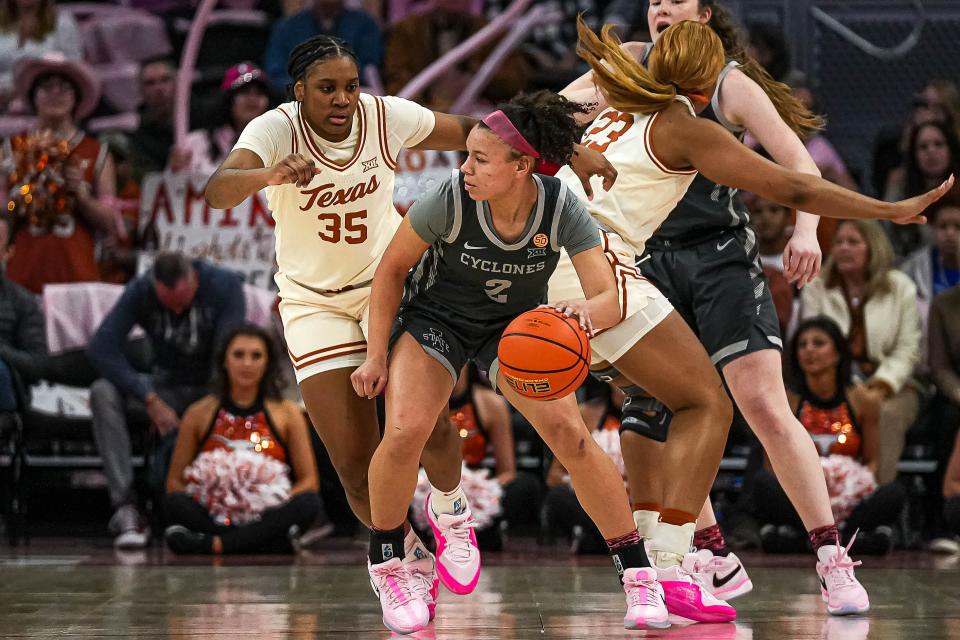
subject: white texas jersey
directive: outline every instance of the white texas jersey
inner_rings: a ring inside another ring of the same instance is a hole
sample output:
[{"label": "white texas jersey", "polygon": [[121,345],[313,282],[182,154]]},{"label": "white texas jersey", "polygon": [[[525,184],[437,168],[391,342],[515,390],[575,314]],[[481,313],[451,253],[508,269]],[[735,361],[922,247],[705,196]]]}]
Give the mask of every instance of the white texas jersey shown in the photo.
[{"label": "white texas jersey", "polygon": [[393,203],[394,180],[398,154],[402,148],[416,145],[428,136],[435,126],[435,116],[431,111],[407,100],[361,94],[350,135],[345,141],[334,143],[319,137],[305,120],[298,102],[288,102],[252,121],[245,129],[234,148],[250,150],[258,154],[266,167],[272,166],[291,153],[298,153],[313,161],[321,170],[305,188],[292,185],[270,186],[266,188],[267,201],[276,222],[277,282],[281,299],[310,302],[320,295],[363,284],[371,280],[381,257],[402,220]]},{"label": "white texas jersey", "polygon": [[[651,133],[659,114],[624,113],[610,107],[599,114],[583,137],[582,144],[603,153],[619,174],[610,192],[602,189],[602,178],[592,178],[593,200],[588,200],[578,179],[569,166],[562,167],[556,175],[584,202],[592,215],[605,227],[619,234],[639,256],[643,253],[645,243],[667,217],[684,195],[697,173],[694,169],[673,170],[658,158],[652,143]],[[685,97],[678,97],[690,110],[695,115],[692,105]]]}]

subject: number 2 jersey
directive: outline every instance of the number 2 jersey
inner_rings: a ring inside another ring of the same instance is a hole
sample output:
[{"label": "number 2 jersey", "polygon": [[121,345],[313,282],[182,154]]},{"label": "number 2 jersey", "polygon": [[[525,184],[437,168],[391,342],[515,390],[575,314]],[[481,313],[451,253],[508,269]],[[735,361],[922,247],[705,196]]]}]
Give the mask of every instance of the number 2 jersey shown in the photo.
[{"label": "number 2 jersey", "polygon": [[407,215],[414,230],[430,246],[406,280],[403,308],[415,307],[449,320],[464,328],[498,331],[519,314],[546,302],[547,283],[557,264],[561,248],[571,256],[599,245],[599,228],[577,197],[557,178],[533,175],[538,191],[537,199],[525,229],[514,242],[506,242],[496,231],[487,201],[473,201],[464,187],[463,174],[453,170],[451,178],[435,188],[412,205]]},{"label": "number 2 jersey", "polygon": [[234,148],[251,150],[260,157],[265,167],[271,167],[290,154],[297,153],[312,161],[321,170],[305,188],[290,184],[266,187],[267,200],[276,222],[276,253],[278,271],[275,277],[282,299],[309,302],[324,294],[370,284],[380,259],[401,221],[393,203],[395,171],[400,150],[421,143],[435,127],[435,116],[431,111],[407,100],[361,94],[350,135],[342,142],[331,142],[320,137],[306,121],[299,102],[288,102],[256,118],[246,127]]},{"label": "number 2 jersey", "polygon": [[[602,153],[619,173],[614,185],[608,192],[603,189],[601,177],[592,178],[593,198],[586,205],[603,227],[616,232],[639,256],[643,253],[645,242],[654,234],[687,191],[697,174],[695,168],[671,168],[657,156],[651,135],[660,114],[624,113],[609,107],[599,114],[582,138],[583,144]],[[564,166],[556,174],[574,194],[587,201],[580,182],[569,166]],[[695,117],[692,105],[685,97],[677,97],[682,102]],[[569,277],[569,269],[564,269],[565,276]]]}]

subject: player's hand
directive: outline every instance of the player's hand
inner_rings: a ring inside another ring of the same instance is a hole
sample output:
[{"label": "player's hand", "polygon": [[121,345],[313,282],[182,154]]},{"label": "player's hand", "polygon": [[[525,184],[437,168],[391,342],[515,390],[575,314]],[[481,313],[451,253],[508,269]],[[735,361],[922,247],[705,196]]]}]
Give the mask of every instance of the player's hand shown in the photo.
[{"label": "player's hand", "polygon": [[615,183],[618,173],[616,169],[603,154],[593,149],[577,144],[574,148],[570,163],[571,168],[580,180],[585,193],[588,199],[592,200],[593,194],[590,180],[592,176],[601,176],[603,180],[603,189],[608,192]]},{"label": "player's hand", "polygon": [[797,287],[801,289],[818,275],[821,267],[822,253],[815,232],[809,231],[795,231],[786,246],[783,255],[784,270],[783,274],[789,283],[796,283]]},{"label": "player's hand", "polygon": [[541,305],[541,307],[552,308],[567,317],[577,317],[580,326],[586,333],[588,337],[592,338],[594,333],[590,315],[588,300],[573,300],[571,301],[561,301],[548,305]]},{"label": "player's hand", "polygon": [[923,213],[934,203],[943,197],[953,188],[956,176],[952,175],[938,187],[916,197],[894,203],[895,214],[889,219],[898,224],[924,224],[927,220]]},{"label": "player's hand", "polygon": [[351,374],[351,381],[356,392],[359,396],[372,399],[379,395],[385,387],[387,382],[387,364],[385,356],[380,358],[369,358]]},{"label": "player's hand", "polygon": [[321,169],[316,166],[313,160],[309,160],[301,154],[289,154],[278,163],[270,168],[270,174],[266,183],[272,186],[288,184],[294,184],[299,187],[305,187],[311,182],[314,176],[320,173]]}]

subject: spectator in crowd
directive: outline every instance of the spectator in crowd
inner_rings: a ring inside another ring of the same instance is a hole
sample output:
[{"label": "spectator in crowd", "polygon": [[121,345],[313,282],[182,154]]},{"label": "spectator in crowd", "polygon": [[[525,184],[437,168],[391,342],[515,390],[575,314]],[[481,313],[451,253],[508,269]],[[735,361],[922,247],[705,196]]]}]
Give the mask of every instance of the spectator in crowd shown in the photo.
[{"label": "spectator in crowd", "polygon": [[932,229],[932,244],[921,248],[910,255],[900,268],[913,280],[917,289],[918,299],[927,307],[934,297],[947,290],[960,284],[960,198],[952,197],[938,202],[927,212],[928,224]]},{"label": "spectator in crowd", "polygon": [[[168,475],[164,512],[169,525],[164,536],[170,549],[179,554],[222,554],[278,551],[291,552],[291,543],[312,523],[320,508],[318,475],[304,412],[296,403],[281,398],[276,345],[267,332],[253,325],[241,325],[229,331],[217,352],[214,392],[191,405],[183,415]],[[262,497],[270,488],[272,495],[267,508],[263,508]],[[257,486],[246,483],[243,476],[258,478]]]},{"label": "spectator in crowd", "polygon": [[799,72],[792,68],[791,58],[785,35],[781,27],[771,22],[749,21],[745,24],[749,43],[748,52],[770,75],[775,80],[789,84],[796,78]]},{"label": "spectator in crowd", "polygon": [[[533,475],[517,471],[513,431],[509,405],[503,397],[497,394],[481,379],[481,375],[475,364],[470,363],[464,369],[453,390],[450,401],[450,416],[462,439],[464,464],[473,469],[482,469],[488,452],[492,454],[494,465],[494,476],[502,488],[501,506],[502,520],[510,527],[538,524],[538,507],[542,499],[540,481]],[[489,532],[477,531],[478,541],[482,549],[498,550],[502,543],[498,528]]]},{"label": "spectator in crowd", "polygon": [[[804,144],[820,171],[823,178],[851,190],[860,191],[859,185],[850,173],[844,161],[836,149],[823,132],[817,132],[804,140]],[[822,113],[822,109],[805,76],[797,72],[790,84],[793,95],[806,107],[813,113]]]},{"label": "spectator in crowd", "polygon": [[68,59],[80,61],[82,55],[80,38],[76,22],[70,13],[58,10],[54,0],[1,0],[0,5],[0,112],[6,111],[9,102],[14,96],[14,86],[13,69],[21,59],[42,57],[45,53],[58,52]]},{"label": "spectator in crowd", "polygon": [[751,213],[751,218],[757,238],[761,265],[766,276],[775,304],[782,336],[787,334],[786,330],[793,315],[793,308],[795,296],[795,289],[784,276],[783,252],[791,236],[792,226],[791,218],[793,213],[789,208],[753,194],[744,194],[744,201]]},{"label": "spectator in crowd", "polygon": [[[891,481],[876,488],[873,478],[879,463],[879,425],[880,401],[864,386],[853,382],[850,346],[835,322],[825,317],[814,317],[800,324],[790,346],[791,387],[787,393],[792,409],[816,443],[821,456],[847,456],[861,464],[832,459],[825,469],[835,515],[845,541],[860,529],[859,552],[888,552],[892,547],[892,528],[906,502],[906,492],[900,484]],[[768,469],[760,469],[753,479],[754,502],[757,519],[763,526],[761,538],[765,550],[803,550],[806,542],[801,521],[774,475]],[[840,489],[831,480],[833,464],[858,480]],[[790,540],[800,541],[799,549],[791,549]]]},{"label": "spectator in crowd", "polygon": [[135,179],[133,162],[134,154],[130,138],[124,132],[112,131],[101,135],[100,142],[107,147],[115,163],[117,195],[113,205],[120,213],[126,235],[125,240],[109,235],[102,240],[99,265],[101,281],[116,284],[125,284],[135,275],[138,250],[139,226],[140,183]]},{"label": "spectator in crowd", "polygon": [[[960,444],[955,445],[960,427],[960,287],[955,286],[934,297],[929,314],[928,345],[928,359],[936,393],[930,408],[931,423],[934,427],[933,438],[934,451],[938,462],[938,474],[943,474],[945,468],[944,493],[948,503],[945,507],[948,527],[954,536],[960,535]],[[953,453],[948,462],[948,457],[952,449]]]},{"label": "spectator in crowd", "polygon": [[188,134],[183,147],[171,153],[169,167],[173,172],[186,171],[211,176],[233,148],[247,124],[270,108],[271,98],[270,89],[263,71],[253,63],[244,62],[227,69],[221,85],[222,96],[221,111],[217,122],[213,128],[192,131]]},{"label": "spectator in crowd", "polygon": [[[345,40],[357,54],[362,83],[366,66],[380,67],[383,60],[383,36],[375,20],[362,10],[345,7],[345,0],[313,0],[310,8],[280,20],[273,26],[267,45],[264,61],[264,67],[271,82],[276,90],[285,93],[291,79],[287,72],[287,65],[290,52],[299,44],[316,35],[331,35]],[[407,45],[414,48],[417,43],[411,42]]]},{"label": "spectator in crowd", "polygon": [[177,69],[172,59],[163,57],[145,61],[141,64],[139,79],[141,102],[139,109],[139,125],[131,137],[133,151],[134,178],[140,183],[147,173],[162,171],[167,166],[170,153],[174,143],[174,128],[173,124],[175,84]]},{"label": "spectator in crowd", "polygon": [[8,164],[7,176],[11,197],[8,208],[18,218],[17,249],[8,266],[8,276],[37,295],[47,283],[97,281],[99,277],[95,248],[97,233],[122,239],[126,237],[119,213],[112,205],[116,190],[115,166],[107,148],[82,130],[77,123],[94,111],[100,95],[100,84],[92,69],[84,63],[65,59],[59,54],[48,54],[42,58],[22,58],[15,71],[17,94],[30,104],[37,117],[35,129],[10,138],[3,155]]},{"label": "spectator in crowd", "polygon": [[[614,24],[624,40],[628,40],[637,28],[645,29],[645,3],[628,0],[550,0],[543,3],[563,15],[559,21],[533,26],[527,39],[520,48],[529,65],[530,90],[543,88],[558,91],[584,73],[588,68],[575,52],[577,40],[576,19],[580,14],[592,30],[597,31],[605,24]],[[512,4],[512,0],[485,0],[486,15],[491,20],[504,11]],[[649,34],[644,34],[644,39],[649,39]]]},{"label": "spectator in crowd", "polygon": [[[884,199],[893,201],[914,196],[924,192],[930,184],[939,185],[952,174],[960,174],[960,141],[952,127],[938,122],[930,122],[916,127],[911,135],[904,167],[891,172]],[[908,226],[885,224],[885,229],[890,237],[897,255],[903,258],[929,242],[929,231],[925,226],[915,225]]]},{"label": "spectator in crowd", "polygon": [[[131,444],[127,426],[128,399],[132,401],[131,409],[140,413],[144,407],[152,428],[163,438],[172,438],[181,416],[188,406],[206,394],[216,347],[233,327],[244,322],[245,302],[241,275],[201,261],[191,261],[182,254],[166,253],[158,256],[150,272],[131,281],[90,342],[86,354],[102,377],[91,385],[90,400],[94,435],[103,463],[114,512],[110,525],[117,534],[115,545],[122,548],[137,548],[147,545],[149,533],[136,507],[137,497],[134,492]],[[151,374],[142,374],[136,371],[124,352],[127,337],[134,325],[139,325],[145,332],[155,359]]]},{"label": "spectator in crowd", "polygon": [[41,377],[44,360],[47,353],[44,319],[35,298],[29,291],[5,277],[5,267],[10,256],[14,253],[13,238],[13,220],[7,215],[0,215],[0,412],[18,411],[15,376],[19,375],[24,383],[34,382]]},{"label": "spectator in crowd", "polygon": [[904,164],[904,159],[910,139],[916,127],[929,122],[938,122],[953,128],[960,137],[960,91],[953,82],[946,80],[931,80],[913,99],[913,108],[907,122],[902,126],[882,128],[874,145],[872,184],[874,193],[882,195],[887,187],[890,172]]},{"label": "spectator in crowd", "polygon": [[[470,13],[469,0],[436,0],[431,11],[410,15],[393,25],[387,41],[384,68],[384,81],[387,94],[396,94],[421,71],[485,26],[487,19]],[[496,46],[494,41],[457,65],[433,82],[423,95],[423,102],[434,110],[448,111]],[[482,98],[493,103],[504,101],[527,87],[527,66],[523,57],[516,51],[504,60],[482,93]]]},{"label": "spectator in crowd", "polygon": [[849,220],[839,223],[831,253],[820,276],[802,290],[802,319],[823,315],[835,320],[849,340],[855,376],[880,403],[880,448],[876,476],[877,482],[886,483],[894,479],[897,465],[903,450],[905,433],[916,418],[919,407],[919,393],[910,379],[919,357],[920,331],[915,286],[906,275],[892,267],[893,255],[891,246],[878,223],[871,221]]}]

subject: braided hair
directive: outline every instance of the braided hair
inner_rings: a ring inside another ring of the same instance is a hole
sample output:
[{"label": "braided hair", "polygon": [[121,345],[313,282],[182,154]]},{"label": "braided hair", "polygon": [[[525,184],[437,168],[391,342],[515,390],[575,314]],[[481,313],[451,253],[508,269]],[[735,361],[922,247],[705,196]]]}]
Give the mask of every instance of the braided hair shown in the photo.
[{"label": "braided hair", "polygon": [[[558,94],[544,90],[531,93],[521,93],[506,103],[500,104],[497,108],[502,111],[521,134],[541,155],[543,159],[561,166],[567,164],[572,156],[574,145],[579,142],[582,130],[574,118],[574,113],[588,113],[590,106],[573,102]],[[513,149],[514,156],[519,157],[522,153]],[[480,127],[489,128],[481,122]]]},{"label": "braided hair", "polygon": [[317,35],[303,42],[295,47],[289,56],[287,70],[292,82],[287,88],[288,95],[293,98],[293,86],[296,82],[304,80],[307,72],[314,64],[335,58],[346,57],[350,59],[359,67],[357,55],[347,42],[339,38],[326,35]]}]

